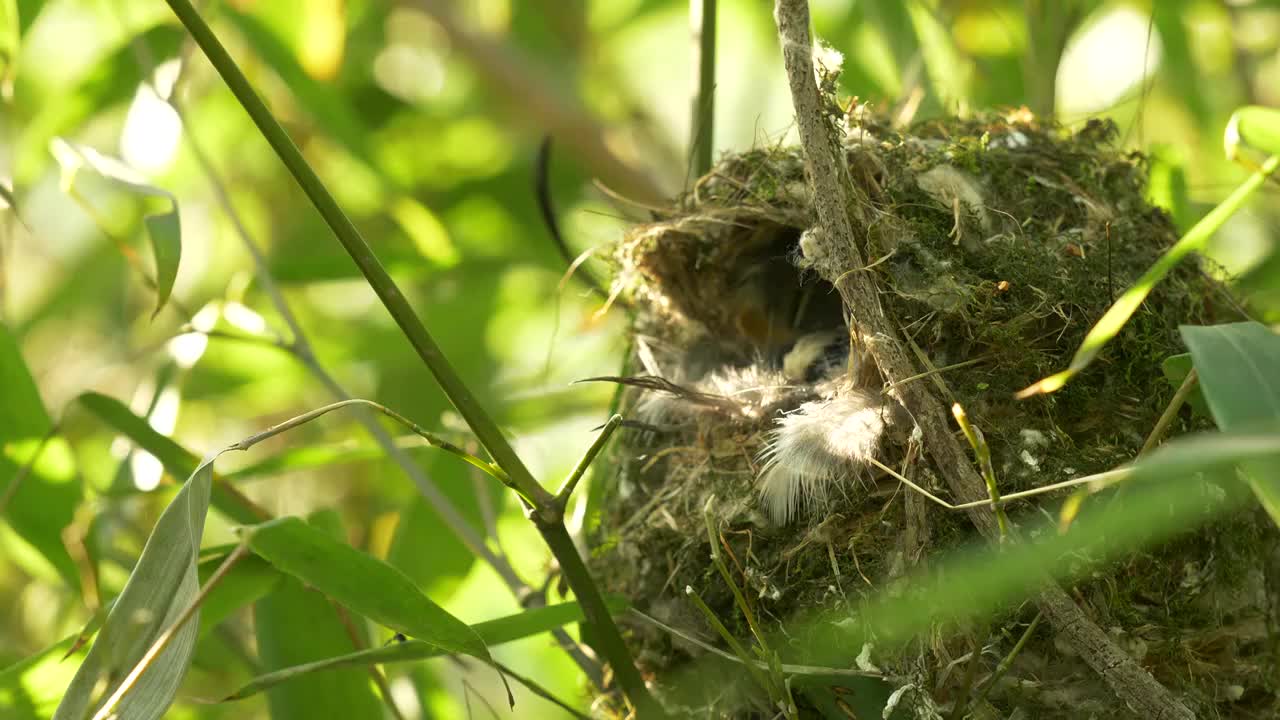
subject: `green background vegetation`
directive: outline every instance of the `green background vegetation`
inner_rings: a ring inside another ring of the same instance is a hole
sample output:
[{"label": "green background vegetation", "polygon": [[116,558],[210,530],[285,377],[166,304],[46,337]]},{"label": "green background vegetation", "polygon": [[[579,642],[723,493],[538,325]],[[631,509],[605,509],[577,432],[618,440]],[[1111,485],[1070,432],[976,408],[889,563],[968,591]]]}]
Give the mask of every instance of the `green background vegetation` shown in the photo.
[{"label": "green background vegetation", "polygon": [[[334,398],[311,371],[279,346],[294,339],[254,274],[254,264],[216,193],[225,189],[301,324],[319,362],[352,396],[370,398],[479,454],[461,422],[321,219],[164,3],[157,0],[0,0],[0,179],[13,206],[0,217],[0,489],[8,486],[55,421],[59,426],[24,485],[0,503],[0,668],[16,663],[81,630],[99,604],[118,593],[156,520],[194,465],[194,457],[159,457],[138,448],[85,391],[111,396],[198,457]],[[695,76],[686,3],[481,0],[458,4],[458,25],[491,41],[488,55],[451,38],[420,4],[330,0],[235,0],[202,4],[211,25],[403,289],[449,357],[538,478],[564,477],[608,413],[610,389],[572,380],[618,373],[625,346],[623,312],[596,315],[601,303],[575,284],[560,287],[564,266],[536,212],[532,159],[550,117],[598,123],[610,152],[665,195],[679,192],[690,177],[687,147]],[[1221,152],[1226,120],[1240,105],[1280,105],[1280,3],[1165,0],[1150,3],[912,2],[825,0],[812,4],[817,35],[846,56],[841,91],[893,113],[918,99],[917,117],[1030,104],[1074,126],[1102,113],[1117,120],[1123,145],[1152,153],[1152,194],[1184,231],[1248,175]],[[317,527],[397,566],[430,598],[470,625],[521,611],[492,568],[474,558],[349,414],[338,413],[219,463],[218,470],[271,515],[313,515]],[[308,686],[221,706],[189,701],[222,697],[264,670],[352,650],[352,640],[329,602],[297,583],[245,566],[243,597],[256,597],[257,651],[246,642],[247,612],[203,636],[171,717],[312,717],[381,712],[367,673],[357,668],[315,677]],[[720,2],[714,135],[716,154],[793,139],[791,104],[767,2]],[[408,451],[476,527],[496,526],[499,545],[521,577],[539,587],[550,555],[505,488],[456,459],[406,439]],[[576,252],[615,241],[636,207],[610,200],[591,179],[645,202],[642,186],[561,137],[551,178],[565,230]],[[443,659],[388,667],[390,692],[406,717],[505,713],[503,690],[491,669]],[[55,137],[122,159],[178,201],[183,251],[169,302],[157,313],[146,218],[172,209],[167,198],[142,196],[85,168],[68,188]],[[1230,274],[1261,266],[1251,277],[1255,312],[1265,317],[1278,296],[1272,249],[1278,204],[1272,183],[1214,237],[1208,254]],[[581,708],[587,706],[577,668],[543,635],[494,648],[493,656]],[[205,547],[235,544],[237,520],[214,511],[207,520]],[[516,686],[516,717],[558,717],[562,711]],[[56,699],[75,668],[48,660],[47,687],[25,689]],[[358,626],[361,643],[380,645],[390,632]],[[194,138],[218,176],[209,176],[183,134]],[[14,708],[0,686],[0,718]],[[183,122],[156,92],[180,104]]]}]

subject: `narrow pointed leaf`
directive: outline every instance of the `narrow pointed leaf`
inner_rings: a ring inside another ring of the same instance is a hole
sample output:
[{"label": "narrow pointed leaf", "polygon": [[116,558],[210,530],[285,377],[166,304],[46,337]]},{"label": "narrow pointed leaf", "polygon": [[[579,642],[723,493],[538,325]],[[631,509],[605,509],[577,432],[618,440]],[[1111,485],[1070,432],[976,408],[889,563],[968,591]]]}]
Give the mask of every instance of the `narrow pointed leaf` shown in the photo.
[{"label": "narrow pointed leaf", "polygon": [[[1207,403],[1217,425],[1225,432],[1280,426],[1280,337],[1256,321],[1203,327],[1183,326],[1181,332],[1193,358]],[[1260,502],[1276,524],[1280,526],[1280,467],[1273,463],[1252,461],[1242,464],[1243,473]]]},{"label": "narrow pointed leaf", "polygon": [[120,161],[101,154],[91,148],[78,146],[56,137],[50,144],[51,151],[62,169],[64,190],[72,188],[79,171],[86,167],[137,195],[162,198],[171,206],[168,211],[146,216],[144,220],[154,257],[157,302],[153,317],[160,312],[170,297],[176,277],[181,255],[181,233],[176,196],[149,184],[134,171]]},{"label": "narrow pointed leaf", "polygon": [[[213,474],[211,459],[199,466],[160,516],[134,568],[55,713],[54,720],[82,720],[93,713],[109,698],[157,639],[193,601],[199,589],[197,570],[200,542],[209,505]],[[141,720],[160,718],[165,714],[190,663],[199,627],[198,622],[186,622],[170,643],[144,671],[114,709],[119,717]]]},{"label": "narrow pointed leaf", "polygon": [[[111,397],[95,393],[84,393],[77,398],[77,402],[107,425],[123,435],[159,460],[167,472],[177,478],[188,477],[199,463],[198,456],[157,431],[144,419],[135,414],[121,402]],[[247,524],[257,523],[268,517],[267,513],[224,482],[214,481],[212,493],[212,505],[235,522]]]},{"label": "narrow pointed leaf", "polygon": [[[419,640],[410,640],[380,647],[328,658],[279,670],[259,676],[224,699],[228,701],[243,699],[285,682],[313,673],[344,667],[423,660],[446,654],[439,646]],[[580,607],[575,601],[528,610],[517,614],[477,624],[471,627],[488,646],[510,642],[542,633],[584,619]]]},{"label": "narrow pointed leaf", "polygon": [[62,532],[71,522],[82,495],[81,485],[70,450],[61,438],[48,438],[52,424],[15,338],[4,324],[0,324],[0,521],[7,522],[21,539],[35,549],[49,565],[31,569],[52,576],[49,567],[71,587],[78,590],[80,585],[76,567],[62,540]]},{"label": "narrow pointed leaf", "polygon": [[470,655],[488,661],[489,655],[484,643],[474,631],[421,593],[410,579],[392,566],[329,537],[294,516],[275,520],[244,530],[251,548],[282,571],[303,581],[354,611],[390,628],[435,645],[446,652]]},{"label": "narrow pointed leaf", "polygon": [[1254,106],[1247,106],[1239,109],[1232,114],[1225,133],[1224,146],[1228,158],[1233,159],[1237,156],[1241,145],[1254,148],[1271,155],[1280,154],[1280,110],[1273,108]]}]

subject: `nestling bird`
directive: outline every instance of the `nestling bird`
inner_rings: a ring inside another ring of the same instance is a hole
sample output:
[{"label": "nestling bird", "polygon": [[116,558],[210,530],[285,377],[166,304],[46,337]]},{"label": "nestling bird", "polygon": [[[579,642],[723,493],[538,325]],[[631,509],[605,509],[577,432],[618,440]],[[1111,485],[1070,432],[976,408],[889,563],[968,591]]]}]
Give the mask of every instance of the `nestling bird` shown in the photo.
[{"label": "nestling bird", "polygon": [[[784,525],[803,517],[814,517],[826,509],[835,492],[857,475],[879,448],[881,439],[892,420],[894,403],[867,387],[865,360],[859,352],[851,352],[847,329],[812,332],[799,337],[780,356],[761,353],[749,364],[724,364],[693,378],[687,368],[699,365],[686,359],[680,368],[667,368],[665,385],[649,384],[635,411],[638,421],[654,427],[676,428],[702,419],[754,425],[764,431],[765,442],[758,454],[761,469],[756,480],[761,507],[775,524]],[[662,368],[650,367],[652,375],[662,375]]]}]

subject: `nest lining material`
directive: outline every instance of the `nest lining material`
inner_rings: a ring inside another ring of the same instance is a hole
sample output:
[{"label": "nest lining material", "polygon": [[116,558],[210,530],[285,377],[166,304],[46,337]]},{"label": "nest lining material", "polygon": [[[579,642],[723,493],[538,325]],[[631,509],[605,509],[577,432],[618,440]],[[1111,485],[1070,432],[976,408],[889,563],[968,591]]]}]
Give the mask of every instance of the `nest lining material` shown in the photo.
[{"label": "nest lining material", "polygon": [[[813,223],[801,154],[792,149],[762,149],[726,158],[688,192],[677,210],[629,233],[616,249],[617,280],[636,306],[634,377],[624,413],[636,424],[616,450],[621,471],[605,502],[592,562],[608,588],[669,625],[714,638],[681,591],[691,586],[740,638],[748,633],[729,591],[709,564],[704,510],[717,519],[724,547],[765,622],[780,624],[800,611],[852,602],[874,593],[920,559],[912,541],[940,551],[969,541],[973,531],[961,514],[929,510],[926,538],[904,539],[901,487],[861,461],[871,454],[942,496],[947,494],[911,445],[910,425],[851,332],[839,295],[806,268],[805,232]],[[1094,320],[1177,236],[1166,216],[1143,199],[1144,160],[1110,149],[1114,127],[1096,121],[1073,133],[1019,115],[934,121],[901,134],[867,120],[844,143],[849,174],[875,205],[863,272],[878,272],[886,309],[935,372],[915,382],[938,382],[986,435],[1002,491],[1011,492],[1107,469],[1132,458],[1173,391],[1159,371],[1162,359],[1179,351],[1177,323],[1214,321],[1204,300],[1213,290],[1195,269],[1183,270],[1160,286],[1095,366],[1056,395],[1015,403],[1012,392],[1064,366]],[[1169,598],[1162,613],[1138,599],[1158,588],[1179,587],[1187,567],[1210,568],[1214,581],[1260,583],[1258,530],[1249,519],[1205,530],[1194,540],[1145,555],[1078,593],[1106,598],[1090,608],[1103,620],[1138,629],[1144,665],[1208,717],[1241,716],[1276,703],[1257,656],[1260,638],[1241,639],[1210,662],[1186,663],[1188,648],[1209,639],[1225,606]],[[1042,630],[990,698],[995,707],[1051,719],[1096,706],[1098,717],[1125,716],[1093,673],[1053,647],[1051,634]],[[882,657],[882,665],[929,676],[937,697],[917,702],[917,710],[948,702],[947,661],[968,652],[956,637],[943,635],[916,656]],[[631,627],[645,670],[668,670],[701,651],[650,626]],[[1233,618],[1269,618],[1264,591],[1227,613]],[[778,503],[769,487],[783,482],[810,486]],[[813,409],[845,404],[825,415]]]}]

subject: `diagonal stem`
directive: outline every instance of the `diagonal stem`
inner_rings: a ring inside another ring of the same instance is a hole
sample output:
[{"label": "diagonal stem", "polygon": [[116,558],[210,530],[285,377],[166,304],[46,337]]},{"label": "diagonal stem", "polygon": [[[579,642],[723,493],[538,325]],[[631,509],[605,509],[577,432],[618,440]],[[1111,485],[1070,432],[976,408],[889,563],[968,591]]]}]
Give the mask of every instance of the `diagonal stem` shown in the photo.
[{"label": "diagonal stem", "polygon": [[[168,100],[185,128],[184,137],[199,167],[208,180],[216,200],[226,214],[251,257],[259,283],[290,332],[291,341],[279,344],[305,367],[336,401],[352,400],[353,396],[330,374],[315,355],[308,337],[270,271],[266,256],[249,231],[226,189],[226,185],[211,159],[195,136],[194,129],[181,106],[171,94]],[[525,607],[544,606],[545,598],[534,591],[517,573],[500,548],[495,552],[488,547],[483,536],[476,531],[459,510],[364,406],[352,410],[356,418],[386,455],[402,470],[441,519],[446,528],[472,553],[491,566],[501,580]],[[557,642],[582,670],[595,687],[602,687],[602,673],[599,664],[561,627],[551,631]]]},{"label": "diagonal stem", "polygon": [[586,565],[567,533],[555,497],[537,482],[494,422],[454,370],[411,306],[350,220],[259,97],[213,33],[188,0],[166,0],[169,5],[337,237],[452,404],[520,495],[532,501],[532,521],[557,559],[595,634],[601,650],[611,665],[618,684],[642,717],[662,716],[662,710],[649,693]]}]

